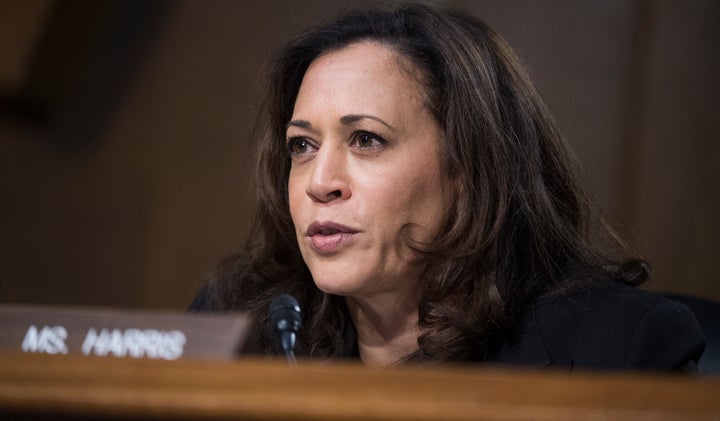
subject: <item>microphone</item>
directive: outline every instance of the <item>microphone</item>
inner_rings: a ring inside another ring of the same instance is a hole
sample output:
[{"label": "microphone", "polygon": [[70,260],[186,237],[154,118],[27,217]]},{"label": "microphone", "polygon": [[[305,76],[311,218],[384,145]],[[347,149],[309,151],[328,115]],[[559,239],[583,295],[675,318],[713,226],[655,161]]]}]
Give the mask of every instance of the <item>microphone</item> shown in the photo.
[{"label": "microphone", "polygon": [[284,354],[291,365],[296,365],[294,350],[296,341],[296,335],[301,325],[301,312],[299,304],[295,298],[288,294],[281,294],[273,299],[269,306],[269,317],[270,325],[278,340]]}]

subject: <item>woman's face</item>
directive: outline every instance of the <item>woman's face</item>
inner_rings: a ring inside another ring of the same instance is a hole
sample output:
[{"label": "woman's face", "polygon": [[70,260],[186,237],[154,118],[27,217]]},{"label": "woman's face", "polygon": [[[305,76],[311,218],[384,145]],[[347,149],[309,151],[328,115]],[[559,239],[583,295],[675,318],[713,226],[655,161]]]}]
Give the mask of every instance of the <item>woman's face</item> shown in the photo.
[{"label": "woman's face", "polygon": [[292,160],[289,182],[289,204],[300,250],[317,286],[327,293],[361,298],[386,293],[415,294],[422,269],[414,253],[407,247],[403,232],[416,241],[429,242],[436,235],[451,196],[449,183],[440,166],[439,146],[444,134],[424,105],[424,89],[408,71],[411,67],[393,50],[372,42],[360,42],[321,56],[312,62],[303,79],[287,130],[287,144]]}]

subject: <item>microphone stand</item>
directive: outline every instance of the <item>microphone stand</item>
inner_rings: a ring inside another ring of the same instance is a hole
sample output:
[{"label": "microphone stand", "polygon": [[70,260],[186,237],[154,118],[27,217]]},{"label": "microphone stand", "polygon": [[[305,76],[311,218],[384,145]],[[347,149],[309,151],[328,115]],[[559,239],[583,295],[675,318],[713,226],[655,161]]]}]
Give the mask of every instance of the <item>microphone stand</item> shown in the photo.
[{"label": "microphone stand", "polygon": [[281,348],[289,364],[294,367],[297,364],[294,351],[296,340],[296,335],[301,325],[301,312],[299,304],[295,298],[287,294],[281,294],[272,300],[269,307],[269,319],[271,327],[276,334]]}]

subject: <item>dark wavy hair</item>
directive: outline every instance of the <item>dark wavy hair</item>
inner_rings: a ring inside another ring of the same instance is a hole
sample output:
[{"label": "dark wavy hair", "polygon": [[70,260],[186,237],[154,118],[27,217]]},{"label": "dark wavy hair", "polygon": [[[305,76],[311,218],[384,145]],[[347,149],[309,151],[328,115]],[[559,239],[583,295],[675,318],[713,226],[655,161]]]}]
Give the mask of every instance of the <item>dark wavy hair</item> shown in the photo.
[{"label": "dark wavy hair", "polygon": [[542,294],[566,292],[573,288],[610,281],[636,285],[644,281],[650,271],[644,261],[626,256],[626,247],[603,219],[581,179],[578,163],[566,145],[528,75],[508,44],[480,20],[461,12],[411,4],[394,10],[376,9],[351,13],[293,39],[274,56],[267,73],[266,97],[257,128],[257,204],[255,230],[244,253],[226,258],[213,275],[208,286],[215,309],[247,311],[257,316],[257,335],[265,352],[273,353],[273,344],[266,326],[268,302],[283,291],[297,297],[303,309],[303,327],[298,339],[298,354],[329,359],[346,353],[348,327],[351,323],[343,297],[326,294],[317,288],[301,256],[288,206],[288,179],[291,161],[285,147],[285,133],[304,74],[311,62],[319,56],[360,41],[372,41],[391,48],[410,63],[426,91],[428,109],[446,135],[440,149],[442,166],[455,184],[455,199],[433,244],[415,246],[427,265],[418,312],[421,331],[417,351],[406,360],[425,361],[481,360],[491,355],[509,335],[525,308]]}]

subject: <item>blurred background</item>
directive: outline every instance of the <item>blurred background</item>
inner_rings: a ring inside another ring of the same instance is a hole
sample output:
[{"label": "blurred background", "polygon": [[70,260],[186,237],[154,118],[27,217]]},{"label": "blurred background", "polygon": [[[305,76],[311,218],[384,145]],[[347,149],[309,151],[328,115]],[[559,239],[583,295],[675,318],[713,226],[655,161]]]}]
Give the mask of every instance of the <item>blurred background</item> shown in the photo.
[{"label": "blurred background", "polygon": [[[269,0],[222,1],[0,0],[0,302],[185,309],[218,259],[242,246],[249,230],[253,196],[250,179],[248,142],[259,98],[258,81],[270,52],[294,33],[364,2]],[[527,65],[583,166],[600,203],[654,267],[654,276],[645,289],[682,293],[720,300],[720,170],[720,53],[720,1],[567,0],[460,0],[435,3],[459,6],[481,17],[511,42]]]}]

